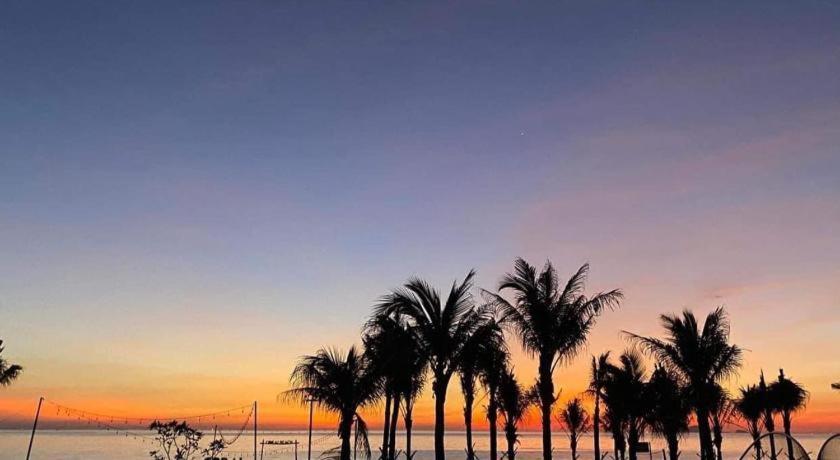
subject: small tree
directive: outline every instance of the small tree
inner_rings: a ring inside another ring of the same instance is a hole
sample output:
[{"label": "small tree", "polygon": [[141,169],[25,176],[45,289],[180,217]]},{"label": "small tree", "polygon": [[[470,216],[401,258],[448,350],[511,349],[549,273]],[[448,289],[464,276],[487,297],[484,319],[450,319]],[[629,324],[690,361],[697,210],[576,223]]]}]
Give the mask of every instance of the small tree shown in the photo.
[{"label": "small tree", "polygon": [[568,402],[563,410],[559,414],[558,420],[565,428],[568,432],[570,440],[570,446],[572,454],[572,460],[577,460],[577,446],[580,436],[588,432],[591,427],[591,422],[589,414],[582,405],[580,399],[576,398]]},{"label": "small tree", "polygon": [[149,453],[154,460],[188,460],[199,452],[199,443],[203,435],[203,433],[191,427],[185,422],[179,422],[175,420],[168,422],[161,422],[156,420],[150,425],[149,429],[156,432],[155,440],[160,444],[160,449]]},{"label": "small tree", "polygon": [[[10,364],[0,356],[0,386],[8,386],[15,380],[18,378],[23,369],[20,365],[14,364]],[[2,340],[0,340],[0,353],[1,355],[4,349]]]}]

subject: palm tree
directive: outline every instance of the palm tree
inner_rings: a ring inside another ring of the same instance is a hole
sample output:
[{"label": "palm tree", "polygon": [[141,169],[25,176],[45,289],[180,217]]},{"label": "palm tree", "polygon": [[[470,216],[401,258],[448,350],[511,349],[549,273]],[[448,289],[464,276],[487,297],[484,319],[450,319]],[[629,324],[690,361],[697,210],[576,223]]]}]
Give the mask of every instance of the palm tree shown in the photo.
[{"label": "palm tree", "polygon": [[[23,369],[20,365],[14,364],[9,364],[5,359],[0,356],[0,386],[8,386],[19,377]],[[2,340],[0,340],[0,354],[1,356],[4,349]]]},{"label": "palm tree", "polygon": [[607,362],[607,380],[605,385],[604,394],[605,403],[610,406],[612,414],[623,416],[623,426],[626,427],[629,455],[629,460],[636,460],[638,444],[645,428],[646,402],[644,397],[645,389],[645,370],[641,355],[633,350],[626,350],[619,358],[619,366]]},{"label": "palm tree", "polygon": [[416,349],[412,359],[405,362],[407,374],[411,376],[407,383],[402,387],[402,396],[404,409],[403,414],[405,430],[406,454],[407,460],[412,460],[415,454],[412,450],[412,441],[413,411],[415,402],[422,392],[425,386],[427,365],[427,361],[425,356],[420,349]]},{"label": "palm tree", "polygon": [[303,404],[311,399],[322,409],[339,414],[338,434],[341,440],[339,460],[351,460],[351,446],[350,442],[352,429],[358,419],[364,427],[364,422],[358,414],[358,409],[375,403],[380,395],[379,377],[365,355],[359,352],[354,345],[345,355],[334,349],[321,349],[314,355],[302,357],[291,374],[291,381],[293,388],[283,393],[285,397]]},{"label": "palm tree", "polygon": [[575,398],[567,402],[566,408],[560,412],[558,420],[567,430],[570,441],[570,445],[572,456],[572,460],[578,460],[577,449],[578,440],[581,435],[587,433],[591,426],[591,421],[588,413],[584,408],[579,398]]},{"label": "palm tree", "polygon": [[396,439],[397,423],[399,419],[400,404],[410,391],[417,373],[424,373],[425,359],[411,330],[397,319],[389,316],[373,316],[366,325],[363,339],[366,354],[372,366],[381,377],[382,391],[385,398],[385,418],[383,424],[383,440],[381,449],[381,459],[393,460],[396,455]]},{"label": "palm tree", "polygon": [[498,455],[497,438],[498,393],[502,378],[508,367],[509,356],[499,329],[498,340],[488,341],[483,348],[482,352],[478,357],[477,363],[479,372],[479,377],[488,397],[487,414],[490,442],[490,460],[496,460]]},{"label": "palm tree", "polygon": [[684,389],[675,375],[662,366],[657,365],[646,386],[645,393],[648,409],[646,416],[646,420],[652,432],[664,438],[667,444],[670,460],[678,460],[680,454],[679,445],[680,438],[687,432],[691,410],[686,401]]},{"label": "palm tree", "polygon": [[754,385],[740,388],[740,397],[734,401],[735,410],[737,414],[747,425],[747,429],[753,440],[756,453],[756,460],[762,459],[761,444],[758,440],[761,435],[761,427],[760,422],[763,415],[763,397],[758,386]]},{"label": "palm tree", "polygon": [[426,282],[412,277],[401,289],[396,289],[382,299],[375,309],[375,315],[394,316],[404,320],[409,324],[420,346],[427,358],[433,378],[432,389],[435,400],[435,421],[434,440],[436,460],[445,460],[444,434],[445,426],[445,404],[447,388],[452,376],[458,368],[458,358],[468,338],[478,327],[485,318],[485,313],[474,308],[470,291],[475,271],[470,271],[462,283],[453,283],[446,301],[442,302],[439,293]]},{"label": "palm tree", "polygon": [[464,408],[464,417],[467,448],[466,446],[467,460],[475,459],[474,445],[472,439],[472,420],[476,386],[476,382],[482,372],[480,365],[485,354],[491,352],[504,346],[502,332],[496,321],[488,318],[479,325],[468,338],[461,351],[458,358],[458,374],[465,403]]},{"label": "palm tree", "polygon": [[770,448],[770,460],[776,460],[776,453],[775,438],[774,434],[775,430],[775,425],[774,416],[777,411],[776,400],[771,388],[767,386],[762,369],[760,374],[759,389],[762,399],[763,421],[765,430],[770,434],[769,438]]},{"label": "palm tree", "polygon": [[624,408],[620,403],[617,397],[615,401],[605,392],[603,396],[604,408],[604,415],[602,421],[602,425],[604,429],[610,432],[613,439],[613,455],[616,460],[625,460],[626,444],[627,418],[624,412]]},{"label": "palm tree", "polygon": [[708,315],[701,330],[693,313],[687,310],[682,313],[682,317],[675,315],[661,315],[661,322],[666,331],[666,338],[662,339],[641,336],[625,332],[639,344],[661,364],[677,375],[688,390],[688,397],[697,418],[701,450],[701,460],[714,460],[714,455],[710,424],[710,400],[709,389],[715,384],[734,374],[740,366],[742,351],[738,346],[728,343],[730,330],[727,314],[720,306]]},{"label": "palm tree", "polygon": [[516,452],[516,445],[518,442],[518,428],[519,422],[525,418],[528,410],[535,400],[533,392],[523,389],[516,379],[514,374],[513,369],[507,369],[502,375],[498,390],[499,400],[499,409],[504,420],[504,430],[507,443],[507,460],[515,460]]},{"label": "palm tree", "polygon": [[609,359],[609,351],[596,357],[593,355],[590,370],[588,393],[594,396],[593,431],[593,436],[594,456],[595,460],[601,460],[600,439],[600,403],[604,387],[607,377],[607,366]]},{"label": "palm tree", "polygon": [[512,291],[513,303],[509,302],[498,294],[487,293],[501,309],[503,323],[507,324],[517,333],[525,351],[538,358],[538,389],[541,412],[543,460],[552,460],[551,435],[551,421],[552,407],[556,400],[553,379],[553,372],[559,364],[571,360],[584,345],[588,334],[594,325],[598,316],[606,309],[617,307],[622,297],[621,291],[614,290],[589,297],[584,295],[584,287],[589,268],[588,264],[583,265],[563,286],[559,285],[557,272],[549,261],[539,274],[536,268],[520,258],[515,261],[514,273],[505,274],[498,287],[499,292]]},{"label": "palm tree", "polygon": [[784,374],[783,369],[780,369],[778,380],[771,384],[771,393],[774,397],[775,401],[775,406],[781,413],[784,431],[787,436],[788,457],[793,460],[793,442],[791,438],[791,425],[793,413],[805,408],[809,394],[801,385],[787,378]]},{"label": "palm tree", "polygon": [[717,460],[723,460],[722,451],[723,430],[726,424],[730,422],[734,414],[735,410],[726,390],[718,384],[714,384],[710,391],[711,397],[710,416],[712,424],[713,443],[716,451]]}]

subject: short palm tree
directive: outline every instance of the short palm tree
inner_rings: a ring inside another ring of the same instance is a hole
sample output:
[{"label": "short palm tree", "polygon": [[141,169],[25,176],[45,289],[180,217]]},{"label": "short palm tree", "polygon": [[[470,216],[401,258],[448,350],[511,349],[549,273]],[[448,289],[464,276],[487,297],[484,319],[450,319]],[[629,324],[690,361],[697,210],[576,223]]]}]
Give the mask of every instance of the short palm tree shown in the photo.
[{"label": "short palm tree", "polygon": [[808,400],[809,394],[805,388],[799,384],[789,379],[784,375],[784,371],[780,369],[778,380],[771,384],[771,393],[775,400],[775,407],[780,412],[782,419],[784,431],[787,436],[788,457],[792,460],[794,455],[794,451],[793,442],[791,438],[791,434],[792,414],[805,408]]},{"label": "short palm tree", "polygon": [[563,285],[559,284],[557,272],[549,261],[539,274],[536,268],[520,258],[515,261],[514,272],[504,276],[498,287],[499,292],[510,291],[513,296],[513,302],[509,302],[498,294],[488,294],[501,309],[503,322],[516,332],[526,352],[538,358],[538,390],[541,413],[543,460],[552,460],[551,429],[552,407],[556,400],[553,378],[554,371],[559,364],[571,360],[585,344],[588,334],[595,324],[597,318],[605,309],[617,307],[622,297],[621,291],[617,290],[596,294],[591,297],[584,296],[585,283],[590,265],[585,264]]},{"label": "short palm tree", "polygon": [[507,446],[507,460],[515,460],[516,452],[516,445],[518,442],[518,428],[519,424],[527,415],[528,410],[535,400],[533,392],[523,388],[518,382],[512,369],[507,369],[502,375],[498,389],[499,409],[502,415],[504,422],[504,429]]},{"label": "short palm tree", "polygon": [[678,460],[680,455],[679,444],[680,438],[688,431],[691,409],[685,398],[685,390],[680,384],[678,378],[662,366],[657,365],[648,382],[644,394],[648,408],[646,416],[647,422],[653,432],[666,440],[670,460]]},{"label": "short palm tree", "polygon": [[605,352],[597,357],[593,356],[590,369],[589,384],[587,392],[594,397],[593,428],[593,440],[594,456],[595,460],[601,460],[600,437],[600,404],[607,377],[607,365],[609,361],[609,352]]},{"label": "short palm tree", "polygon": [[396,433],[400,410],[400,404],[411,386],[417,372],[422,373],[425,365],[424,357],[411,330],[395,318],[388,316],[375,316],[366,323],[363,339],[366,355],[372,367],[381,377],[382,392],[385,399],[385,418],[383,424],[383,439],[380,459],[393,460],[396,455]]},{"label": "short palm tree", "polygon": [[762,431],[761,424],[761,419],[763,415],[763,397],[758,386],[754,385],[740,388],[740,397],[734,401],[734,406],[737,416],[746,423],[747,429],[753,440],[756,453],[756,459],[762,459],[761,445],[758,441]]},{"label": "short palm tree", "polygon": [[[23,369],[20,365],[14,364],[10,364],[0,356],[0,381],[0,386],[8,386],[19,377]],[[0,339],[0,355],[1,355],[4,350],[3,341]]]},{"label": "short palm tree", "polygon": [[763,372],[760,373],[759,386],[759,391],[762,397],[762,408],[763,414],[762,419],[765,429],[769,434],[770,460],[777,460],[777,450],[775,444],[775,422],[774,417],[777,410],[777,401],[771,387],[767,386]]},{"label": "short palm tree", "polygon": [[[351,460],[351,435],[354,424],[358,419],[365,426],[358,412],[360,408],[374,404],[380,396],[379,376],[364,354],[351,347],[345,355],[333,349],[321,349],[314,355],[302,357],[290,376],[293,388],[284,392],[284,397],[304,404],[311,399],[322,409],[339,414],[338,434],[341,440],[339,460]],[[371,457],[368,450],[366,456]]]},{"label": "short palm tree", "polygon": [[636,460],[638,443],[646,427],[646,415],[647,407],[644,395],[646,387],[645,382],[645,369],[641,355],[633,350],[627,350],[620,356],[618,366],[607,362],[607,371],[608,375],[604,393],[605,401],[611,408],[613,413],[623,415],[628,445],[629,459]]},{"label": "short palm tree", "polygon": [[464,399],[464,419],[465,427],[467,460],[475,459],[474,444],[472,438],[472,425],[476,386],[477,381],[483,370],[480,365],[487,362],[484,356],[504,347],[504,341],[500,327],[495,320],[488,318],[479,325],[467,339],[458,357],[458,372],[460,384]]},{"label": "short palm tree", "polygon": [[725,310],[721,307],[716,309],[707,316],[701,330],[694,314],[687,310],[683,312],[681,317],[676,315],[662,315],[661,320],[667,336],[662,339],[626,333],[639,344],[661,364],[677,375],[688,391],[687,395],[697,418],[701,450],[701,460],[714,460],[714,451],[710,424],[711,398],[710,389],[717,383],[736,373],[741,363],[742,350],[737,346],[729,343],[729,323]]},{"label": "short palm tree", "polygon": [[730,422],[735,413],[735,410],[728,393],[724,388],[716,383],[710,391],[711,397],[710,416],[712,428],[713,440],[717,460],[723,460],[722,452],[723,432],[725,425]]},{"label": "short palm tree", "polygon": [[499,340],[487,341],[477,361],[477,366],[481,383],[486,391],[488,402],[486,410],[489,429],[490,460],[497,460],[498,453],[497,436],[498,394],[502,378],[508,367],[509,354],[499,333]]},{"label": "short palm tree", "polygon": [[470,292],[474,275],[472,270],[462,282],[453,284],[446,300],[442,301],[439,293],[426,282],[415,278],[411,279],[400,289],[395,290],[385,296],[375,308],[375,315],[394,316],[406,321],[409,325],[428,360],[433,379],[432,390],[435,400],[435,414],[434,447],[436,460],[445,460],[444,434],[445,430],[445,405],[447,389],[451,378],[458,368],[458,358],[468,338],[486,318],[480,310],[475,309]]},{"label": "short palm tree", "polygon": [[570,447],[572,456],[572,460],[578,460],[577,449],[579,437],[587,432],[591,427],[591,420],[580,399],[575,398],[570,400],[559,414],[558,420],[567,431],[570,441]]}]

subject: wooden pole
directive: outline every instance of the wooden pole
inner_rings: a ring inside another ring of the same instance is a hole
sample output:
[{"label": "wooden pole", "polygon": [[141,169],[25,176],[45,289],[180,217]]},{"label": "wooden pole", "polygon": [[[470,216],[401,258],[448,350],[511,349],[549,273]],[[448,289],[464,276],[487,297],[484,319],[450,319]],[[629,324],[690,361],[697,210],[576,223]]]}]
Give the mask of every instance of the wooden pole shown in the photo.
[{"label": "wooden pole", "polygon": [[254,410],[253,408],[254,416],[253,428],[254,432],[254,439],[253,443],[254,451],[254,460],[257,460],[257,447],[258,425],[258,419],[257,421],[258,413],[258,408],[257,401],[254,401]]},{"label": "wooden pole", "polygon": [[45,397],[40,397],[39,400],[33,425],[26,458],[28,460],[30,459],[31,452],[39,418],[41,407]]}]

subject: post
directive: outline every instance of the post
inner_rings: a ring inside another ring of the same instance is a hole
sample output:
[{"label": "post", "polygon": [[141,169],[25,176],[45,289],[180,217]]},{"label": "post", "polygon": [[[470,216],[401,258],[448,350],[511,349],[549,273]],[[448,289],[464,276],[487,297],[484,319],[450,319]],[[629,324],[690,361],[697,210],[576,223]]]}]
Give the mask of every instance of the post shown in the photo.
[{"label": "post", "polygon": [[294,444],[294,450],[295,460],[298,460],[298,443],[297,439],[295,439]]},{"label": "post", "polygon": [[40,397],[39,400],[33,425],[30,439],[26,459],[29,460],[30,458],[31,452],[39,418],[40,412],[41,407],[45,397]]},{"label": "post", "polygon": [[312,434],[313,418],[314,402],[314,398],[310,397],[308,400],[310,404],[309,422],[308,435],[308,445],[307,460],[311,460],[311,456]]},{"label": "post", "polygon": [[253,406],[254,417],[253,427],[254,433],[254,439],[253,443],[254,451],[254,460],[257,460],[257,447],[258,425],[258,408],[257,401],[254,401],[254,408]]}]

